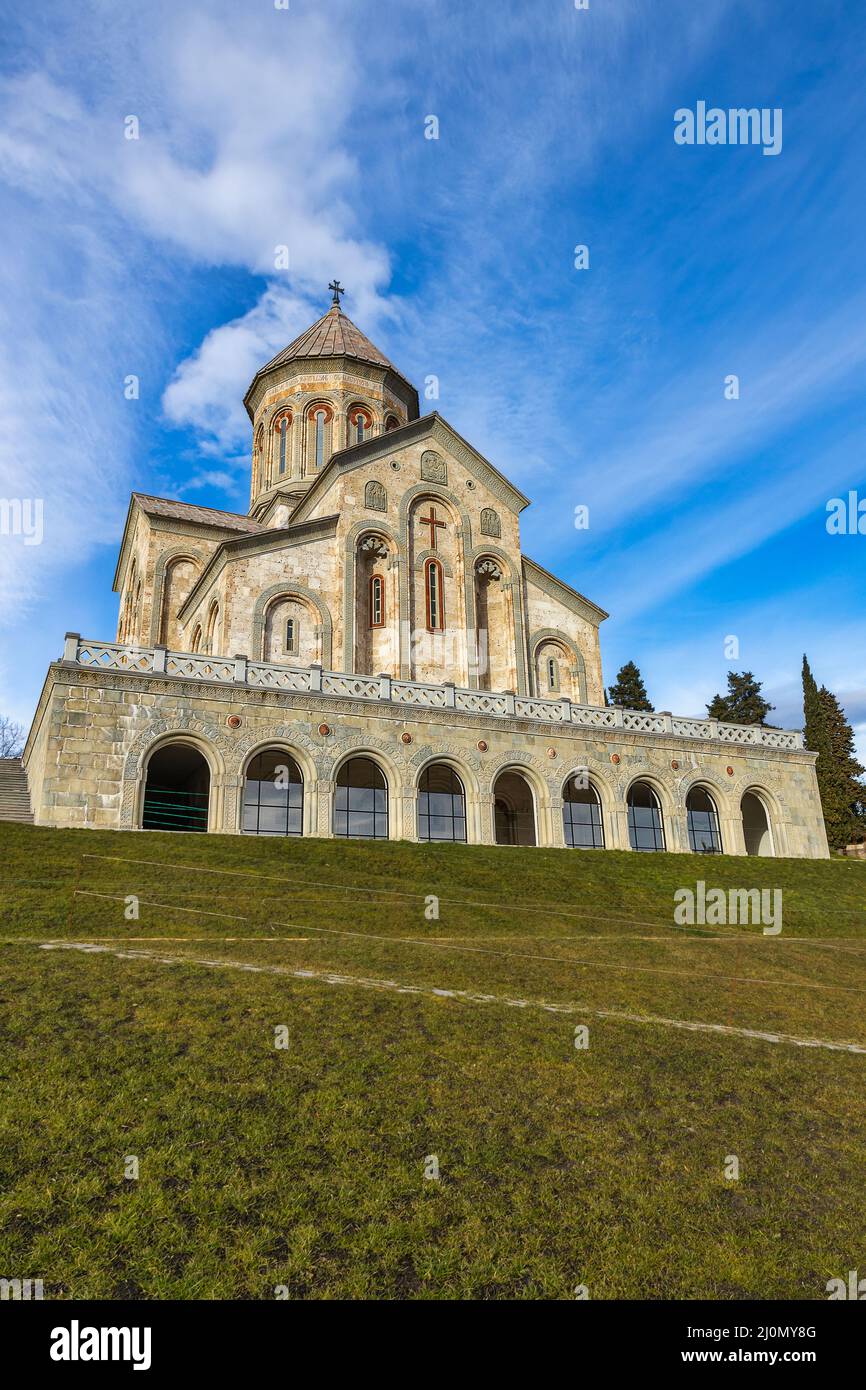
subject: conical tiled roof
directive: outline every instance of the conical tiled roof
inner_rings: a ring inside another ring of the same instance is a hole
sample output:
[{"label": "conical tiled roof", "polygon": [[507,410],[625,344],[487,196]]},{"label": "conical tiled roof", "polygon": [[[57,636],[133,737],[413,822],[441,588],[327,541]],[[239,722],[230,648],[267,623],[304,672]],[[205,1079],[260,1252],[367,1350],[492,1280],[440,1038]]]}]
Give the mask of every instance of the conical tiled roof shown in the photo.
[{"label": "conical tiled roof", "polygon": [[401,375],[390,361],[385,356],[342,311],[338,305],[333,305],[326,314],[279,353],[259,371],[264,372],[287,363],[295,358],[349,356],[385,367]]}]

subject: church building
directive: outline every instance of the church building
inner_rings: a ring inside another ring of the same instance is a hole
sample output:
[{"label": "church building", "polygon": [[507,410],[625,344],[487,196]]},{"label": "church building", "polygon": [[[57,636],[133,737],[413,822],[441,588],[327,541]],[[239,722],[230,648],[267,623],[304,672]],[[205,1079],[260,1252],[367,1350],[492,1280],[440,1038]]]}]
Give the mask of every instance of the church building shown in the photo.
[{"label": "church building", "polygon": [[36,824],[169,831],[453,841],[488,844],[817,857],[829,854],[813,763],[799,732],[606,707],[599,638],[605,611],[522,553],[519,518],[529,499],[436,412],[421,415],[417,390],[343,312],[337,282],[329,312],[257,372],[245,396],[252,438],[250,507],[242,515],[138,493],[132,496],[116,569],[119,621],[114,642],[67,634],[62,657],[50,666],[23,758]]}]

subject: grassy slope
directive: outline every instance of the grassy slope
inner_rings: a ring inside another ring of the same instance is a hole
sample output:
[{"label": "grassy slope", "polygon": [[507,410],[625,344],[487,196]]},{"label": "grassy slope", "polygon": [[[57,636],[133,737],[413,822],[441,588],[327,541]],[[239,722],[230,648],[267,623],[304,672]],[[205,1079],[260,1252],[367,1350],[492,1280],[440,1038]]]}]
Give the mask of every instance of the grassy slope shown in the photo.
[{"label": "grassy slope", "polygon": [[[557,851],[60,832],[0,824],[3,1072],[0,1274],[44,1277],[48,1294],[105,1297],[270,1297],[279,1283],[297,1297],[567,1297],[583,1282],[593,1297],[822,1297],[827,1279],[866,1264],[862,1175],[866,1154],[866,1057],[598,1017],[606,1009],[866,1044],[861,998],[866,968],[866,864],[855,862],[764,861]],[[770,940],[754,930],[686,931],[672,927],[672,893],[702,877],[711,885],[784,889],[784,935]],[[200,965],[197,959],[319,970],[577,1007],[567,1015]],[[39,949],[37,941],[66,938],[149,950],[179,963]],[[134,893],[143,901],[139,921],[124,920],[122,899]],[[441,1181],[424,1181],[425,1155],[438,1154]],[[590,1049],[574,1050],[574,1024],[590,1026]],[[424,919],[425,895],[441,896],[439,921]],[[139,1181],[123,1179],[125,1155],[139,1155]],[[728,1154],[740,1157],[741,1181],[724,1180]],[[274,1049],[274,1027],[288,1026],[289,1048]]]}]

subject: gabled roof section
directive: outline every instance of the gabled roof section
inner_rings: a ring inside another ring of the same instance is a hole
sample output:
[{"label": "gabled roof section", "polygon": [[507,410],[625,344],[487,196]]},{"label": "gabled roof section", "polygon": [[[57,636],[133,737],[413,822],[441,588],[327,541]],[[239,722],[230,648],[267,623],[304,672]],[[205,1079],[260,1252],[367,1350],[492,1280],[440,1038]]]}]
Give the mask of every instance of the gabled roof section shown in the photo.
[{"label": "gabled roof section", "polygon": [[139,503],[144,513],[211,526],[221,529],[227,529],[252,533],[267,529],[246,515],[138,493],[133,493],[132,498]]},{"label": "gabled roof section", "polygon": [[131,496],[113,583],[113,591],[118,592],[131,534],[134,517],[140,512],[150,517],[157,517],[201,526],[223,534],[262,534],[270,529],[244,515],[135,492]]},{"label": "gabled roof section", "polygon": [[525,576],[545,592],[565,605],[597,627],[610,614],[523,554],[522,559]]},{"label": "gabled roof section", "polygon": [[307,518],[313,508],[341,475],[401,448],[428,438],[448,450],[474,475],[494,484],[493,490],[517,513],[529,505],[529,499],[521,492],[493,465],[476,450],[436,411],[383,435],[375,435],[365,442],[334,453],[299,504],[292,518],[293,524]]},{"label": "gabled roof section", "polygon": [[[263,553],[273,550],[287,549],[336,536],[338,515],[314,519],[298,527],[293,524],[283,528],[262,528],[259,535],[238,536],[222,541],[206,563],[187,597],[179,609],[181,619],[193,611],[200,599],[218,577],[227,564],[249,552]],[[289,585],[292,577],[286,576],[286,581]]]},{"label": "gabled roof section", "polygon": [[256,383],[261,376],[296,359],[348,357],[382,367],[396,375],[414,391],[414,386],[348,317],[338,305],[332,305],[327,313],[255,373],[252,383],[244,398],[246,404]]}]

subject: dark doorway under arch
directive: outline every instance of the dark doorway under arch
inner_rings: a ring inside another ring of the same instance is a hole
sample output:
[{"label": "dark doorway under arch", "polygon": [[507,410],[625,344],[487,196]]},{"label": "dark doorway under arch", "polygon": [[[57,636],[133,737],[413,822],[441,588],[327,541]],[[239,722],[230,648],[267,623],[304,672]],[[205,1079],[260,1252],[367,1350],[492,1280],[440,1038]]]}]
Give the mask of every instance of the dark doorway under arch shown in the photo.
[{"label": "dark doorway under arch", "polygon": [[210,769],[204,756],[190,744],[178,742],[166,745],[155,752],[148,763],[143,805],[142,828],[148,830],[161,830],[203,832],[208,830],[210,783]]},{"label": "dark doorway under arch", "polygon": [[526,779],[517,771],[509,770],[499,774],[494,787],[494,815],[496,844],[503,845],[533,846],[537,844],[533,796]]}]

